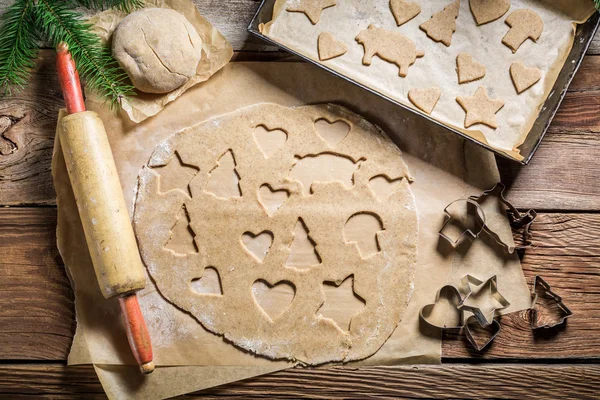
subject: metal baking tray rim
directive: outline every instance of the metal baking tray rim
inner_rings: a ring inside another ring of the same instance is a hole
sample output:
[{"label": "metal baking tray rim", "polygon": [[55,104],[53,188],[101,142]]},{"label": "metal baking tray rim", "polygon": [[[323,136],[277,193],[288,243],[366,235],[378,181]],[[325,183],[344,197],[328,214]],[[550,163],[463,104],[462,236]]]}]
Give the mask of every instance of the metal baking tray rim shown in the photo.
[{"label": "metal baking tray rim", "polygon": [[[262,0],[256,12],[247,29],[251,33],[270,44],[294,55],[336,76],[360,87],[365,90],[431,122],[466,139],[471,141],[502,157],[525,165],[529,163],[537,150],[560,106],[575,75],[578,70],[589,47],[600,25],[600,13],[594,13],[585,23],[578,25],[574,40],[573,46],[561,71],[549,95],[543,104],[531,129],[523,142],[519,147],[523,159],[519,160],[510,156],[502,151],[493,147],[440,122],[423,113],[387,96],[304,55],[272,39],[260,32],[259,25],[271,21],[275,0]],[[558,92],[558,96],[554,95]]]}]

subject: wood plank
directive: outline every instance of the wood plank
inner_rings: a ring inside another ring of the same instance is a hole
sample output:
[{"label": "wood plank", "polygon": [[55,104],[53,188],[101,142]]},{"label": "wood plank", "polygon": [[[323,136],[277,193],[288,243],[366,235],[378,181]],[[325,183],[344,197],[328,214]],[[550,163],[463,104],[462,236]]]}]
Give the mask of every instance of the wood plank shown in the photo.
[{"label": "wood plank", "polygon": [[[600,307],[600,242],[596,241],[600,234],[600,214],[542,214],[532,228],[536,247],[527,251],[523,260],[523,269],[530,282],[535,274],[541,274],[555,288],[575,314],[568,322],[567,329],[534,336],[529,328],[527,314],[521,313],[503,318],[504,329],[490,349],[481,355],[472,353],[463,338],[447,337],[442,351],[446,361],[468,358],[503,359],[600,358],[600,315],[596,312]],[[56,209],[51,208],[5,208],[0,210],[0,276],[0,360],[65,360],[74,330],[73,295],[55,246]]]},{"label": "wood plank", "polygon": [[[246,380],[180,397],[210,399],[230,398],[253,399],[286,398],[301,399],[390,398],[463,398],[468,399],[530,398],[541,399],[554,398],[560,393],[561,398],[597,399],[597,383],[600,379],[600,366],[595,364],[589,365],[518,365],[510,364],[488,365],[459,365],[429,366],[368,367],[359,368],[335,367],[316,369],[292,369]],[[26,365],[0,365],[0,397],[18,399],[40,396],[55,399],[79,398],[94,399],[106,398],[91,366],[79,367],[67,367],[60,365]]]},{"label": "wood plank", "polygon": [[[509,198],[520,208],[534,207],[546,210],[600,210],[600,182],[596,178],[599,172],[596,161],[600,153],[599,139],[595,132],[600,131],[600,119],[597,112],[600,101],[600,74],[595,73],[600,69],[600,56],[587,57],[573,84],[573,91],[569,92],[546,138],[530,166],[522,168],[515,163],[504,160],[500,161],[503,180],[511,186]],[[36,70],[32,84],[27,90],[14,98],[0,100],[0,187],[0,205],[20,205],[55,204],[54,194],[50,172],[50,162],[54,135],[56,111],[62,104],[59,87],[54,72],[52,51],[43,51]],[[288,57],[280,53],[237,53],[236,58],[240,60],[259,59],[270,60]]]}]

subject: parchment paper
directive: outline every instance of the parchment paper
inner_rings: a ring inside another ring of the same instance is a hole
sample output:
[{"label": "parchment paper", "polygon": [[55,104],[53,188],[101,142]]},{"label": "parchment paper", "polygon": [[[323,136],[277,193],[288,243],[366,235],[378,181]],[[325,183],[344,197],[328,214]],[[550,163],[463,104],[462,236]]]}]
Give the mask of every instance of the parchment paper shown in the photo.
[{"label": "parchment paper", "polygon": [[[173,9],[183,15],[194,27],[203,41],[202,58],[199,64],[195,75],[179,88],[167,94],[153,94],[137,91],[137,95],[123,101],[122,107],[127,113],[132,121],[139,122],[158,113],[169,103],[173,101],[194,85],[207,80],[230,60],[233,54],[232,46],[198,11],[191,0],[145,0],[145,8],[152,8],[156,7]],[[119,23],[127,14],[114,8],[91,17],[88,22],[93,25],[93,29],[103,41],[110,43],[111,35]],[[89,97],[94,97],[94,93],[87,93]]]},{"label": "parchment paper", "polygon": [[[529,308],[529,292],[517,257],[498,254],[484,242],[472,246],[465,256],[439,250],[438,232],[443,221],[443,208],[455,199],[478,193],[494,184],[499,178],[493,155],[473,144],[465,141],[439,127],[433,127],[422,119],[317,68],[303,63],[234,63],[228,65],[211,79],[191,89],[178,101],[168,105],[164,112],[139,124],[134,124],[124,115],[115,115],[98,103],[88,102],[89,109],[100,113],[108,132],[127,202],[131,208],[139,170],[148,160],[155,146],[166,137],[181,129],[215,116],[260,102],[272,102],[288,106],[328,102],[338,103],[362,115],[383,128],[404,152],[403,157],[415,179],[411,187],[415,195],[419,218],[418,266],[413,296],[403,321],[379,352],[360,364],[385,365],[412,362],[433,363],[440,362],[441,340],[420,334],[418,326],[418,311],[424,305],[433,301],[437,290],[447,282],[458,284],[466,270],[484,280],[497,273],[501,292],[513,303],[507,312]],[[59,248],[74,284],[78,325],[68,364],[90,363],[108,365],[134,364],[122,328],[116,300],[107,301],[102,298],[95,279],[60,151],[55,151],[53,165],[59,208],[57,236]],[[290,367],[288,363],[277,363],[249,355],[207,332],[191,317],[175,308],[157,293],[152,281],[148,280],[147,287],[142,293],[140,301],[149,325],[157,366],[184,366],[188,365],[264,367],[264,371]],[[189,368],[168,378],[168,384],[175,389],[179,382],[198,382],[197,388],[207,387]],[[503,233],[510,237],[510,228],[505,217],[498,213]],[[120,379],[118,373],[105,373],[105,379]],[[242,378],[235,377],[228,373],[222,383]],[[122,388],[128,396],[136,392]]]},{"label": "parchment paper", "polygon": [[[326,66],[399,102],[416,109],[408,99],[408,89],[438,86],[442,91],[442,96],[431,116],[435,120],[454,128],[518,160],[522,159],[518,147],[524,141],[552,88],[573,44],[576,23],[584,22],[595,12],[593,2],[586,0],[513,0],[510,10],[502,18],[478,27],[470,10],[468,0],[462,0],[451,47],[434,42],[418,26],[449,4],[451,0],[437,0],[419,1],[422,11],[418,16],[398,28],[389,7],[389,0],[351,0],[339,1],[337,6],[323,10],[319,23],[314,26],[304,14],[287,12],[287,4],[297,0],[276,0],[273,20],[265,25],[262,32],[278,42],[318,62],[317,38],[321,32],[328,32],[348,46],[346,55],[321,63]],[[371,66],[362,65],[363,48],[354,38],[371,24],[401,33],[414,41],[417,47],[425,52],[425,56],[419,59],[409,68],[407,78],[398,77],[398,67],[375,56]],[[488,88],[490,97],[505,100],[505,106],[497,114],[498,126],[496,130],[480,124],[468,130],[464,129],[465,112],[456,101],[456,96],[471,96],[481,84]],[[544,22],[544,31],[537,43],[527,40],[514,55],[501,41],[509,28],[504,21],[512,11],[527,7],[538,13]],[[518,61],[529,67],[536,67],[543,71],[542,81],[518,96],[514,87],[509,72],[510,64]],[[485,65],[487,72],[483,79],[459,86],[456,70],[456,56],[465,51]]]}]

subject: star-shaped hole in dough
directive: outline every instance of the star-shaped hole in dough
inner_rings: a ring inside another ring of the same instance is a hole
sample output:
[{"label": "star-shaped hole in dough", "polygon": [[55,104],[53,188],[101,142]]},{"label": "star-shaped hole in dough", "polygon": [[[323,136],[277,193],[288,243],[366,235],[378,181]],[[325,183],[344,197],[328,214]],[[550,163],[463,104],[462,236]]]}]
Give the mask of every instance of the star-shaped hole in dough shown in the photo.
[{"label": "star-shaped hole in dough", "polygon": [[327,8],[332,7],[336,5],[336,0],[292,0],[285,11],[292,12],[297,12],[304,13],[309,19],[314,26],[319,22],[322,11]]},{"label": "star-shaped hole in dough", "polygon": [[177,189],[181,190],[191,197],[192,197],[191,191],[189,185],[200,170],[197,166],[185,163],[178,152],[174,152],[174,154],[166,165],[155,167],[153,168],[160,174],[159,187],[159,192],[164,193]]},{"label": "star-shaped hole in dough", "polygon": [[466,112],[465,124],[465,128],[468,128],[473,125],[478,124],[483,124],[495,129],[497,128],[496,113],[503,108],[505,101],[498,99],[492,99],[488,96],[486,87],[481,85],[472,96],[460,96],[455,99]]}]

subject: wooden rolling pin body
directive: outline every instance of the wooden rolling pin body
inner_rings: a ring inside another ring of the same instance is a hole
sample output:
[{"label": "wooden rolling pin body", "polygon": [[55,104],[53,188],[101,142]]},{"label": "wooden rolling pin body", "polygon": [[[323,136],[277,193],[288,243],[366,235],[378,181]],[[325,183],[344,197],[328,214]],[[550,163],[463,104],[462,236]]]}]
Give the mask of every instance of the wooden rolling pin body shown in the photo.
[{"label": "wooden rolling pin body", "polygon": [[68,172],[71,182],[89,250],[101,291],[106,299],[145,288],[145,276],[135,237],[123,195],[117,171],[110,146],[103,123],[95,112],[86,111],[68,115],[61,119],[58,131]]}]

